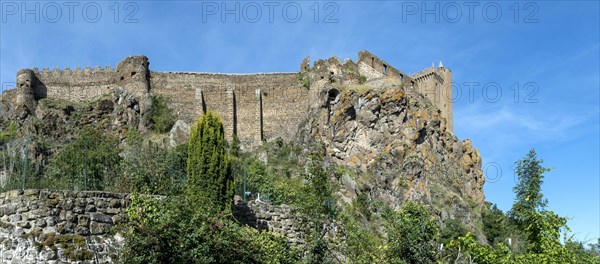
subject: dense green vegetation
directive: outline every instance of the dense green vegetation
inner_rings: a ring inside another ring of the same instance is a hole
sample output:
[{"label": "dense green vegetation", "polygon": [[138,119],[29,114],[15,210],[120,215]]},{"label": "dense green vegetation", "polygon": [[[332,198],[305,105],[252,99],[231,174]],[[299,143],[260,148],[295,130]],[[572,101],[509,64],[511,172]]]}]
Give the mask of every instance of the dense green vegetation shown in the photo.
[{"label": "dense green vegetation", "polygon": [[598,263],[600,259],[600,253],[594,247],[587,249],[580,243],[574,242],[568,233],[567,219],[545,209],[547,202],[543,197],[541,190],[543,175],[548,169],[541,166],[542,160],[537,159],[536,152],[532,149],[524,158],[516,162],[517,174],[519,181],[514,189],[516,196],[512,209],[505,215],[494,205],[488,203],[487,210],[482,214],[484,226],[484,231],[491,245],[479,244],[471,233],[451,241],[448,246],[450,253],[445,260],[451,261],[470,263],[474,262],[479,263]]},{"label": "dense green vegetation", "polygon": [[123,152],[123,157],[118,167],[120,171],[119,176],[113,183],[105,183],[112,190],[124,192],[130,192],[148,194],[153,194],[170,195],[179,193],[187,177],[185,168],[187,159],[188,144],[184,143],[170,149],[161,148],[156,144],[149,142],[144,142],[142,135],[136,130],[129,130],[125,141],[127,145]]},{"label": "dense green vegetation", "polygon": [[174,114],[168,107],[168,100],[161,96],[152,95],[151,98],[152,106],[147,114],[148,116],[148,120],[150,121],[152,130],[161,133],[168,132],[174,124],[176,119]]},{"label": "dense green vegetation", "polygon": [[120,163],[121,159],[119,155],[118,142],[116,138],[105,136],[98,130],[91,127],[87,127],[82,130],[79,138],[68,145],[53,158],[48,167],[48,177],[41,180],[47,181],[50,187],[56,189],[69,189],[71,188],[83,190],[104,190],[107,182],[114,182],[118,175],[118,166],[114,166]]},{"label": "dense green vegetation", "polygon": [[181,195],[172,195],[164,200],[146,196],[134,196],[128,212],[130,222],[127,231],[127,240],[123,255],[123,262],[128,263],[296,263],[300,256],[297,251],[289,246],[284,238],[272,233],[259,231],[237,224],[231,216],[227,214],[233,195],[231,191],[232,180],[230,159],[227,151],[222,122],[219,117],[209,111],[193,128],[188,148],[187,167],[188,180]]},{"label": "dense green vegetation", "polygon": [[[45,164],[28,155],[12,155],[10,162],[16,168],[4,188],[45,188],[134,192],[131,206],[128,211],[129,223],[121,229],[128,239],[120,259],[125,263],[441,263],[599,263],[600,243],[588,245],[573,240],[568,234],[567,219],[545,209],[547,203],[542,192],[543,175],[547,170],[533,150],[516,163],[518,182],[515,188],[515,204],[507,214],[489,202],[481,213],[483,234],[474,234],[457,218],[438,219],[429,205],[410,201],[396,210],[358,190],[351,204],[338,202],[342,175],[358,173],[349,168],[336,167],[324,157],[322,145],[300,146],[278,140],[267,143],[252,152],[241,152],[236,138],[229,144],[225,141],[222,124],[219,117],[209,111],[193,128],[189,142],[172,147],[165,147],[148,140],[149,136],[131,128],[123,142],[93,126],[83,128],[79,136],[61,148]],[[284,237],[268,232],[261,232],[237,223],[229,209],[234,193],[251,200],[257,198],[277,204],[287,203],[311,220],[302,225],[307,235],[303,248],[290,247]],[[26,147],[28,143],[15,140],[15,125],[10,125],[1,133],[4,146],[8,141],[27,153],[35,153]],[[324,226],[336,222],[344,227],[345,242],[328,239]],[[38,138],[31,138],[36,144],[37,152],[50,152],[52,148]],[[368,174],[352,176],[359,181],[370,181]],[[156,194],[167,196],[157,199]],[[10,152],[4,150],[5,159]]]}]

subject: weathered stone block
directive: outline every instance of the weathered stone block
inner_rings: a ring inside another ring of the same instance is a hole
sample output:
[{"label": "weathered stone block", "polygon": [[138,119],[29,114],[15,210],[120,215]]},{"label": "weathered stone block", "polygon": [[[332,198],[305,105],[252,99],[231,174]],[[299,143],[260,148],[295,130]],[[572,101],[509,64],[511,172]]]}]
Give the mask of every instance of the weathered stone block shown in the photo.
[{"label": "weathered stone block", "polygon": [[79,215],[78,218],[78,226],[83,226],[87,227],[90,223],[90,217],[86,215]]},{"label": "weathered stone block", "polygon": [[30,222],[26,221],[19,221],[21,222],[17,222],[16,225],[19,227],[27,229],[31,228],[31,226]]},{"label": "weathered stone block", "polygon": [[122,215],[116,214],[118,215],[113,215],[112,217],[112,221],[114,224],[118,224],[119,223],[125,219]]},{"label": "weathered stone block", "polygon": [[25,190],[24,193],[25,196],[38,196],[40,191],[37,189],[27,189],[29,190]]},{"label": "weathered stone block", "polygon": [[76,226],[74,230],[75,232],[75,234],[82,235],[84,235],[85,236],[90,234],[90,230],[86,227],[82,226]]},{"label": "weathered stone block", "polygon": [[41,218],[39,218],[35,220],[35,226],[42,228],[46,227],[46,225],[47,225],[45,220]]},{"label": "weathered stone block", "polygon": [[121,204],[121,200],[117,199],[111,199],[109,203],[110,207],[113,208],[117,208],[121,207],[122,203]]},{"label": "weathered stone block", "polygon": [[94,222],[93,221],[90,225],[90,233],[93,235],[103,234],[107,233],[110,229],[111,226],[109,224]]},{"label": "weathered stone block", "polygon": [[9,204],[0,208],[0,214],[3,215],[11,215],[15,213],[16,213],[16,205],[12,204]]},{"label": "weathered stone block", "polygon": [[97,208],[105,208],[107,205],[107,203],[103,200],[97,200],[95,204]]},{"label": "weathered stone block", "polygon": [[90,214],[90,219],[93,221],[103,223],[108,223],[112,224],[113,222],[111,216],[99,213],[94,213]]},{"label": "weathered stone block", "polygon": [[96,206],[92,205],[94,204],[90,204],[86,206],[85,211],[88,212],[95,212],[97,211]]},{"label": "weathered stone block", "polygon": [[19,214],[14,214],[9,217],[10,222],[14,222],[13,223],[21,220],[21,215]]}]

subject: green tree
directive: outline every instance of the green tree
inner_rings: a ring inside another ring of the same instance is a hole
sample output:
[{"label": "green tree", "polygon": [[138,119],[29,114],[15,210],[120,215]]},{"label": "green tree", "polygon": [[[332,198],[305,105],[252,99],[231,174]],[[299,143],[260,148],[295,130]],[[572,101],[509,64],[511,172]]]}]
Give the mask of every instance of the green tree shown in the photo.
[{"label": "green tree", "polygon": [[327,168],[325,168],[321,165],[323,160],[321,154],[313,153],[309,162],[309,172],[306,176],[306,183],[303,188],[303,201],[302,210],[306,213],[313,219],[323,220],[328,219],[333,219],[336,214],[335,201],[332,195],[333,193],[333,185],[328,179],[332,172]]},{"label": "green tree", "polygon": [[233,191],[233,176],[231,166],[231,160],[227,150],[227,143],[224,136],[224,128],[220,117],[216,114],[209,110],[196,124],[192,129],[188,149],[187,172],[188,176],[187,197],[196,202],[197,205],[204,206],[204,209],[214,212],[228,211],[232,202]]},{"label": "green tree", "polygon": [[483,231],[486,237],[489,244],[493,244],[502,241],[509,236],[507,228],[508,220],[504,213],[499,209],[496,205],[486,201],[484,210],[482,212]]},{"label": "green tree", "polygon": [[399,212],[390,211],[386,213],[388,220],[387,228],[388,232],[387,253],[388,263],[434,263],[436,254],[436,241],[439,236],[439,228],[434,218],[429,213],[427,207],[413,202],[406,202]]},{"label": "green tree", "polygon": [[525,158],[519,160],[515,163],[516,169],[516,174],[518,178],[518,183],[513,189],[516,195],[514,204],[509,213],[509,217],[515,222],[522,227],[527,226],[529,221],[529,217],[535,212],[539,212],[544,209],[548,201],[542,197],[541,187],[543,183],[543,174],[551,169],[541,167],[543,161],[537,158],[535,150],[531,149]]},{"label": "green tree", "polygon": [[121,158],[119,154],[118,141],[115,137],[103,135],[100,131],[89,126],[82,129],[80,136],[73,142],[64,147],[50,162],[49,167],[50,180],[51,184],[49,187],[54,188],[70,189],[74,188],[84,190],[102,190],[109,186],[116,178],[119,171],[119,165]]},{"label": "green tree", "polygon": [[549,170],[541,166],[542,161],[537,159],[535,152],[533,148],[525,158],[516,162],[519,182],[514,189],[516,194],[515,204],[509,213],[512,221],[505,219],[501,211],[487,202],[487,209],[482,216],[484,225],[484,231],[490,240],[499,241],[509,233],[513,239],[515,233],[520,240],[522,235],[526,236],[527,244],[526,250],[519,250],[510,249],[505,243],[498,243],[493,247],[477,243],[473,235],[469,233],[465,236],[451,241],[448,246],[449,255],[451,259],[445,259],[458,263],[466,262],[471,263],[563,263],[599,263],[598,255],[584,249],[582,245],[572,241],[565,231],[569,231],[566,218],[559,216],[553,212],[544,209],[546,202],[541,192],[543,173]]},{"label": "green tree", "polygon": [[324,238],[326,231],[323,227],[329,221],[335,218],[337,212],[332,194],[333,192],[333,185],[328,179],[331,172],[328,168],[323,166],[323,158],[320,153],[315,152],[310,155],[310,161],[308,161],[309,171],[306,175],[306,184],[302,187],[301,204],[301,211],[307,215],[312,223],[312,227],[307,238],[308,245],[307,260],[308,263],[333,263],[333,258],[330,246]]}]

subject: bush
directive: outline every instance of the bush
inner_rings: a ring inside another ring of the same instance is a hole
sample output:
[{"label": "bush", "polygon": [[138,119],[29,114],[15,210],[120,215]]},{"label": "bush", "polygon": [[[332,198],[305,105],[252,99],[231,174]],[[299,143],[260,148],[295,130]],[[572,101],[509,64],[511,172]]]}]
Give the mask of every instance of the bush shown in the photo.
[{"label": "bush", "polygon": [[298,263],[299,255],[297,250],[289,246],[284,238],[268,232],[260,232],[248,227],[243,227],[231,220],[222,216],[212,216],[194,210],[194,206],[181,196],[174,196],[161,201],[151,197],[143,196],[133,196],[131,206],[128,210],[129,221],[129,227],[121,261],[125,263]]},{"label": "bush", "polygon": [[356,220],[356,215],[352,215],[345,213],[341,217],[345,231],[347,241],[344,253],[352,263],[382,263],[386,260],[383,257],[385,252],[383,251],[384,247],[384,242],[381,238],[381,236],[367,226],[362,226],[360,222]]},{"label": "bush", "polygon": [[123,157],[120,167],[121,176],[114,183],[113,191],[122,192],[133,192],[145,194],[154,194],[165,195],[180,194],[184,182],[186,178],[187,143],[178,145],[172,149],[166,149],[154,144],[144,144],[142,138],[135,130],[130,130],[126,139],[128,146],[123,152]]},{"label": "bush", "polygon": [[78,139],[64,147],[56,156],[51,159],[49,166],[49,187],[59,189],[99,190],[103,190],[109,186],[116,179],[121,158],[119,155],[118,140],[114,137],[105,135],[93,127],[89,126],[83,128]]},{"label": "bush", "polygon": [[152,130],[156,132],[163,133],[167,132],[171,129],[175,122],[176,117],[173,113],[168,107],[168,100],[161,96],[151,95],[151,102],[152,100],[151,108],[148,113],[148,120],[150,121]]},{"label": "bush", "polygon": [[438,225],[433,217],[429,215],[427,207],[413,202],[406,202],[399,212],[389,211],[386,213],[388,236],[386,255],[389,263],[434,263],[436,258],[435,243],[439,235]]},{"label": "bush", "polygon": [[363,84],[367,82],[367,77],[363,75],[360,75],[359,80],[359,84]]},{"label": "bush", "polygon": [[10,123],[6,129],[1,132],[0,133],[0,145],[3,145],[7,143],[15,137],[17,130],[17,124],[14,122],[10,122]]},{"label": "bush", "polygon": [[307,73],[299,73],[298,76],[298,80],[303,83],[303,87],[308,88],[310,88],[310,75]]},{"label": "bush", "polygon": [[446,219],[444,222],[444,228],[441,229],[440,238],[441,243],[446,244],[447,244],[452,240],[462,236],[464,236],[468,233],[463,223],[456,219]]}]

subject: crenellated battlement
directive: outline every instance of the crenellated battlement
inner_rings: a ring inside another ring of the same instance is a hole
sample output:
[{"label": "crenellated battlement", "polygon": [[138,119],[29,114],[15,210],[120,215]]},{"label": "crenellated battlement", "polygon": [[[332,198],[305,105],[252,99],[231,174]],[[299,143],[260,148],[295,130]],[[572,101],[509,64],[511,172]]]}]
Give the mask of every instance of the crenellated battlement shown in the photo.
[{"label": "crenellated battlement", "polygon": [[430,74],[435,73],[436,69],[433,65],[420,71],[411,75],[412,78],[417,79],[420,77]]},{"label": "crenellated battlement", "polygon": [[415,80],[415,82],[420,83],[426,81],[430,79],[434,79],[437,82],[441,84],[445,83],[444,82],[444,80],[438,72],[434,71],[420,71],[417,75],[413,75],[413,80]]},{"label": "crenellated battlement", "polygon": [[72,70],[71,68],[67,67],[63,69],[55,68],[51,70],[47,68],[43,68],[41,71],[37,68],[33,68],[32,70],[38,79],[42,81],[51,82],[66,83],[70,82],[77,83],[85,82],[104,81],[110,78],[114,77],[116,70],[106,65],[103,69],[99,66],[95,66],[94,68],[87,66],[83,68],[77,67]]}]

